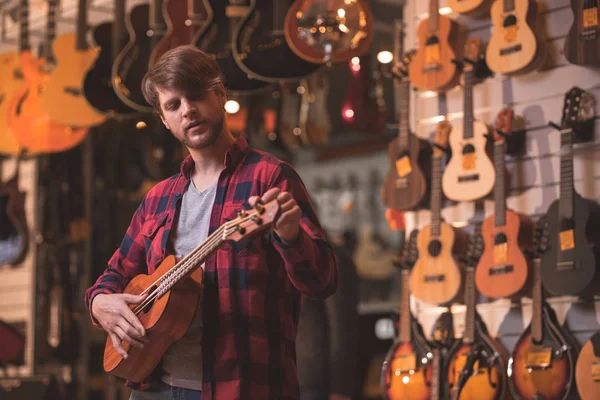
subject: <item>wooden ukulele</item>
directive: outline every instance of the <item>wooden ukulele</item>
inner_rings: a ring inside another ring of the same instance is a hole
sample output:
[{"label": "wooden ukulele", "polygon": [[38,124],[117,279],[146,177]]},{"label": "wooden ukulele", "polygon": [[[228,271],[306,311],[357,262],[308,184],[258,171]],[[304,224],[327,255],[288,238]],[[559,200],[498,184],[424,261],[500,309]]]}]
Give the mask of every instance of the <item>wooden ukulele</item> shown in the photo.
[{"label": "wooden ukulele", "polygon": [[421,327],[413,316],[410,310],[410,287],[409,282],[410,270],[416,261],[417,255],[415,229],[403,246],[401,258],[402,272],[402,294],[399,313],[400,318],[398,334],[387,354],[381,372],[380,386],[385,400],[426,400],[431,398],[432,388],[432,349],[424,337]]},{"label": "wooden ukulele", "polygon": [[285,38],[296,55],[312,63],[329,64],[347,62],[366,53],[371,45],[374,35],[374,20],[369,5],[363,0],[295,0],[287,12],[284,25]]},{"label": "wooden ukulele", "polygon": [[297,81],[314,73],[320,69],[321,65],[302,59],[292,51],[284,34],[284,23],[291,0],[270,1],[266,0],[250,0],[249,10],[236,27],[234,34],[233,47],[234,58],[240,68],[250,76],[268,82]]},{"label": "wooden ukulele", "polygon": [[488,13],[492,4],[492,0],[446,0],[447,6],[451,8],[455,12],[471,16],[478,17]]},{"label": "wooden ukulele", "polygon": [[508,391],[506,369],[508,355],[501,345],[489,336],[485,325],[479,316],[476,310],[475,267],[482,253],[483,239],[477,229],[470,238],[466,255],[465,290],[466,320],[464,333],[461,339],[454,342],[449,352],[448,358],[447,375],[448,393],[451,393],[453,400],[497,400],[505,398]]},{"label": "wooden ukulele", "polygon": [[590,94],[574,86],[565,96],[564,107],[560,134],[561,140],[560,171],[560,197],[550,205],[546,215],[550,237],[549,242],[549,249],[542,257],[543,284],[548,291],[556,295],[591,294],[597,292],[598,267],[600,236],[597,226],[600,222],[600,206],[593,200],[584,198],[575,190],[573,180],[574,176],[572,148],[574,133],[579,127],[579,120],[584,110],[589,109],[593,100]]},{"label": "wooden ukulele", "polygon": [[567,39],[565,41],[564,52],[565,56],[570,63],[600,67],[600,31],[599,26],[600,12],[598,0],[571,0],[571,6],[574,16],[574,21],[568,33]]},{"label": "wooden ukulele", "polygon": [[21,191],[18,184],[19,180],[20,162],[20,158],[17,158],[15,172],[13,177],[7,181],[0,183],[0,247],[2,250],[0,253],[0,266],[5,265],[16,265],[22,262],[27,254],[29,246],[29,232],[25,212],[25,201],[26,193]]},{"label": "wooden ukulele", "polygon": [[433,150],[431,196],[431,224],[423,228],[419,233],[417,240],[417,244],[419,251],[419,257],[411,273],[411,290],[415,297],[425,302],[439,304],[444,304],[453,300],[458,293],[462,283],[461,271],[453,253],[460,253],[464,244],[465,236],[463,232],[442,221],[441,216],[442,193],[440,184],[444,155],[447,144],[447,139],[450,128],[448,123],[443,122],[438,125],[435,142],[437,147]]},{"label": "wooden ukulele", "polygon": [[[17,155],[21,152],[21,147],[13,134],[9,131],[7,118],[9,101],[14,95],[24,84],[24,77],[20,65],[20,53],[30,51],[30,47],[28,37],[27,21],[20,17],[19,28],[19,52],[9,52],[0,54],[0,76],[3,77],[0,86],[0,154],[11,155]],[[24,8],[21,8],[21,14]]]},{"label": "wooden ukulele", "polygon": [[99,54],[99,49],[89,47],[86,37],[87,33],[87,0],[79,0],[78,7],[77,29],[75,33],[69,33],[61,35],[54,41],[53,46],[54,55],[57,60],[57,66],[53,69],[44,86],[42,94],[42,103],[52,119],[63,124],[75,127],[89,127],[97,125],[106,120],[105,114],[99,112],[88,103],[87,99],[84,95],[83,88],[84,79],[87,72],[93,65]]},{"label": "wooden ukulele", "polygon": [[[61,152],[76,146],[85,138],[88,132],[88,128],[73,128],[53,120],[50,115],[43,106],[41,95],[44,87],[48,80],[48,71],[55,62],[51,55],[50,48],[55,36],[56,0],[49,0],[46,39],[46,58],[36,59],[30,50],[22,51],[19,55],[22,73],[25,79],[25,85],[14,93],[13,97],[9,100],[7,120],[9,129],[22,147],[29,155],[50,152]],[[28,14],[28,0],[23,0],[20,7],[22,28],[20,33],[24,36],[28,34],[27,24]]]},{"label": "wooden ukulele", "polygon": [[497,73],[512,75],[526,73],[537,67],[545,60],[547,53],[547,46],[544,40],[536,35],[536,26],[537,4],[535,0],[495,0],[490,12],[494,27],[486,52],[486,58],[490,69]]},{"label": "wooden ukulele", "polygon": [[227,1],[217,0],[205,0],[208,17],[202,29],[197,33],[193,39],[193,44],[213,57],[217,62],[225,78],[225,85],[228,91],[236,93],[245,94],[257,92],[272,86],[267,82],[257,79],[250,78],[246,72],[239,67],[234,57],[233,50],[234,34],[242,18],[234,12],[239,12],[240,8],[229,4]]},{"label": "wooden ukulele", "polygon": [[576,398],[575,391],[574,371],[578,348],[576,344],[558,323],[555,313],[549,305],[545,303],[542,288],[542,273],[540,256],[548,249],[549,232],[545,220],[540,220],[536,225],[536,232],[534,236],[533,285],[533,309],[531,322],[516,344],[507,368],[512,371],[509,382],[511,391],[515,398],[526,400],[549,399],[563,400]]},{"label": "wooden ukulele", "polygon": [[575,374],[577,389],[581,400],[596,400],[600,391],[600,332],[597,332],[585,343],[578,356]]},{"label": "wooden ukulele", "polygon": [[450,146],[452,150],[452,155],[444,172],[442,182],[444,194],[450,199],[456,201],[472,201],[486,196],[493,188],[496,180],[494,167],[486,152],[486,147],[488,128],[484,123],[474,119],[473,102],[473,89],[475,78],[474,62],[479,58],[481,42],[479,38],[468,39],[466,50],[467,55],[464,76],[464,111],[463,124],[455,126],[450,137]]},{"label": "wooden ukulele", "polygon": [[122,378],[136,382],[141,382],[153,371],[170,345],[184,335],[194,315],[200,294],[201,276],[202,269],[197,269],[209,256],[228,240],[232,240],[238,242],[269,227],[279,211],[279,205],[276,200],[264,205],[259,204],[254,209],[240,212],[237,218],[227,222],[217,229],[203,242],[189,254],[179,261],[173,256],[166,257],[152,275],[141,274],[132,279],[125,289],[124,294],[147,295],[141,304],[130,306],[145,328],[149,342],[141,349],[133,347],[123,340],[122,345],[128,355],[126,360],[115,350],[111,338],[107,338],[105,349],[103,366],[105,371]]},{"label": "wooden ukulele", "polygon": [[530,278],[530,263],[522,251],[530,249],[533,235],[533,222],[529,216],[506,209],[505,178],[505,167],[506,141],[510,136],[512,127],[513,109],[504,109],[498,114],[494,136],[494,159],[496,179],[494,190],[495,209],[493,214],[489,216],[484,220],[482,228],[484,243],[484,250],[475,273],[475,281],[479,292],[488,297],[497,298],[508,297],[517,293],[525,287]]},{"label": "wooden ukulele", "polygon": [[413,86],[419,90],[444,91],[453,87],[458,83],[460,70],[453,61],[462,59],[458,33],[458,24],[445,16],[439,14],[439,0],[430,0],[429,6],[429,17],[420,22],[417,33],[420,45],[409,67],[409,78]]}]

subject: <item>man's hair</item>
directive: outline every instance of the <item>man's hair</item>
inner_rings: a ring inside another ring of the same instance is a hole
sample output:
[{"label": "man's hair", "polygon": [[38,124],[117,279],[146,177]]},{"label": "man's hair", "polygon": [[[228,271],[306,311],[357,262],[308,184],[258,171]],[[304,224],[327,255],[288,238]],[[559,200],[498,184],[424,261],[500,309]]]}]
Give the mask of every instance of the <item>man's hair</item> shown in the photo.
[{"label": "man's hair", "polygon": [[180,90],[195,97],[200,94],[219,88],[223,83],[222,75],[218,64],[210,55],[191,45],[177,47],[166,52],[158,61],[145,75],[142,82],[142,90],[145,99],[158,113],[162,114],[159,102],[157,89]]}]

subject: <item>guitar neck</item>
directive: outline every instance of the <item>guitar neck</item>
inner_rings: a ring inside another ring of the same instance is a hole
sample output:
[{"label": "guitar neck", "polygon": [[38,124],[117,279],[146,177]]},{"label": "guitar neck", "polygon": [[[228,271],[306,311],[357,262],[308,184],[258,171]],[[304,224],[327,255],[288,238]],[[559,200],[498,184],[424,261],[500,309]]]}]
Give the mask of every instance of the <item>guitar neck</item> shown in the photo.
[{"label": "guitar neck", "polygon": [[463,139],[471,139],[473,135],[473,77],[474,73],[472,68],[464,71],[464,103],[463,108],[464,112],[463,127]]},{"label": "guitar neck", "polygon": [[402,294],[400,308],[400,321],[399,338],[401,343],[411,343],[411,323],[410,300],[410,287],[409,282],[410,272],[406,269],[402,269]]},{"label": "guitar neck", "polygon": [[475,339],[475,311],[476,295],[474,279],[474,267],[470,266],[466,267],[465,280],[465,296],[466,314],[465,331],[463,337],[463,343],[473,343]]},{"label": "guitar neck", "polygon": [[440,386],[439,381],[441,370],[441,352],[439,348],[434,348],[432,352],[433,354],[432,367],[431,390],[431,395],[430,400],[440,400]]},{"label": "guitar neck", "polygon": [[498,227],[504,226],[506,222],[505,218],[506,214],[505,183],[504,175],[505,167],[505,162],[506,144],[504,140],[499,140],[494,143],[494,159],[496,178],[494,190],[495,210],[494,216],[495,226]]},{"label": "guitar neck", "polygon": [[[30,50],[31,48],[29,40],[29,13],[28,0],[20,0],[19,15],[19,49],[21,52]],[[49,1],[48,6],[51,7],[51,4],[55,1]]]},{"label": "guitar neck", "polygon": [[439,0],[430,0],[429,7],[429,33],[433,33],[438,31],[439,23]]},{"label": "guitar neck", "polygon": [[511,12],[514,10],[515,6],[515,0],[504,0],[503,3],[503,9],[505,13]]},{"label": "guitar neck", "polygon": [[560,216],[563,218],[573,218],[573,196],[574,192],[573,177],[573,160],[572,151],[573,133],[571,129],[566,129],[561,132],[561,153],[560,160],[561,164],[560,187],[559,210]]},{"label": "guitar neck", "polygon": [[112,27],[112,49],[111,59],[114,61],[120,52],[124,37],[125,37],[125,0],[115,0],[115,18],[114,23]]},{"label": "guitar neck", "polygon": [[163,36],[167,29],[165,20],[163,14],[163,2],[169,0],[150,0],[150,8],[149,21],[150,27],[153,33],[152,36],[152,47],[154,47]]},{"label": "guitar neck", "polygon": [[440,236],[441,212],[441,176],[443,156],[434,156],[432,159],[432,174],[431,197],[431,236],[436,237]]},{"label": "guitar neck", "polygon": [[541,278],[541,259],[536,257],[533,261],[533,290],[532,288],[533,298],[531,328],[531,334],[534,341],[538,343],[542,341],[543,337],[542,324],[542,318],[543,298]]},{"label": "guitar neck", "polygon": [[410,91],[410,82],[406,79],[404,79],[395,86],[396,100],[398,105],[397,109],[398,113],[399,129],[398,134],[400,149],[410,149],[409,111]]},{"label": "guitar neck", "polygon": [[78,5],[78,9],[77,26],[76,30],[77,34],[77,51],[84,51],[88,49],[88,45],[87,43],[86,36],[88,28],[87,21],[87,0],[79,0]]},{"label": "guitar neck", "polygon": [[46,41],[44,45],[44,57],[46,58],[46,62],[50,63],[54,63],[55,61],[52,49],[52,44],[55,38],[56,34],[56,14],[57,0],[51,0],[48,2],[47,21]]},{"label": "guitar neck", "polygon": [[284,28],[284,23],[286,15],[290,5],[288,0],[279,0],[273,2],[273,31],[276,33],[282,33]]}]

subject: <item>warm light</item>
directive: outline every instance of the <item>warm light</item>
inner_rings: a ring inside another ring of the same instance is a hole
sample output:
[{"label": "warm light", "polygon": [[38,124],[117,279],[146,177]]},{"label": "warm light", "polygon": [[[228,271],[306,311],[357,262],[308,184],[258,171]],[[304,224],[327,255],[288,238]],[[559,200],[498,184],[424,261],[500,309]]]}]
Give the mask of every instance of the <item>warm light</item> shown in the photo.
[{"label": "warm light", "polygon": [[274,132],[270,132],[268,135],[269,140],[274,141],[277,139],[277,134]]},{"label": "warm light", "polygon": [[380,63],[385,64],[386,64],[390,63],[393,59],[393,55],[390,51],[384,50],[386,51],[380,51],[377,55],[377,59]]},{"label": "warm light", "polygon": [[339,30],[344,33],[348,33],[349,31],[349,30],[345,24],[340,23],[338,26]]},{"label": "warm light", "polygon": [[230,114],[234,114],[238,112],[240,109],[240,105],[237,101],[233,100],[229,100],[225,103],[224,107],[226,112]]},{"label": "warm light", "polygon": [[351,60],[352,64],[355,65],[359,65],[360,63],[360,58],[358,57],[353,57]]},{"label": "warm light", "polygon": [[347,119],[352,119],[354,116],[354,111],[352,109],[349,109],[345,110],[344,114]]},{"label": "warm light", "polygon": [[147,126],[147,125],[144,121],[140,121],[136,123],[136,128],[140,130],[146,128]]},{"label": "warm light", "polygon": [[463,221],[454,221],[456,222],[452,222],[451,225],[456,228],[463,228],[467,226],[468,224],[467,222]]},{"label": "warm light", "polygon": [[303,94],[304,94],[306,90],[304,86],[300,85],[299,87],[298,85],[296,92],[297,90],[297,93],[302,95]]},{"label": "warm light", "polygon": [[361,67],[360,68],[360,64],[354,64],[356,65],[352,65],[351,68],[354,72],[356,72],[360,71]]},{"label": "warm light", "polygon": [[343,9],[341,8],[337,10],[337,14],[339,17],[340,18],[344,18],[346,13],[347,12]]},{"label": "warm light", "polygon": [[402,383],[404,384],[408,384],[410,380],[408,376],[404,376],[402,379]]},{"label": "warm light", "polygon": [[292,131],[295,136],[300,136],[302,132],[300,128],[298,127],[297,127],[292,130],[294,131]]},{"label": "warm light", "polygon": [[452,9],[449,7],[443,7],[439,9],[439,14],[442,15],[447,15],[451,13],[452,13]]}]

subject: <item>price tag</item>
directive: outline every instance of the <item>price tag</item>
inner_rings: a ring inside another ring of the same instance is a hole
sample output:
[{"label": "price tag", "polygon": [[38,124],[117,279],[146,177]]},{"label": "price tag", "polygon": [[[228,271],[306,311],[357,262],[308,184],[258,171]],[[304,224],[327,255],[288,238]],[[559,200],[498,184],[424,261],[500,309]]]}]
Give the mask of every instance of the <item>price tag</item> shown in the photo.
[{"label": "price tag", "polygon": [[509,43],[514,42],[517,38],[517,27],[518,26],[515,25],[507,27],[504,30],[504,38],[505,42]]},{"label": "price tag", "polygon": [[574,242],[574,236],[572,228],[571,230],[561,231],[560,234],[560,240],[561,250],[564,251],[572,249],[575,247]]},{"label": "price tag", "polygon": [[400,231],[405,229],[405,217],[404,212],[389,208],[386,211],[385,216],[388,223],[389,229],[395,231]]},{"label": "price tag", "polygon": [[591,367],[591,371],[592,379],[595,381],[600,381],[600,362],[593,362]]},{"label": "price tag", "polygon": [[427,45],[425,49],[425,63],[427,64],[434,63],[438,63],[440,59],[440,49],[438,44],[434,44],[430,45]]},{"label": "price tag", "polygon": [[527,363],[526,367],[535,369],[546,368],[550,366],[552,358],[552,348],[547,348],[535,349],[531,348],[527,356]]},{"label": "price tag", "polygon": [[583,24],[584,28],[588,28],[595,27],[598,25],[598,11],[597,7],[592,7],[594,8],[588,8],[583,10]]},{"label": "price tag", "polygon": [[399,177],[404,177],[411,173],[412,169],[409,157],[405,155],[396,161],[396,166],[397,172]]},{"label": "price tag", "polygon": [[495,245],[494,248],[494,262],[497,264],[503,263],[507,262],[508,258],[507,253],[507,243],[502,243],[504,244]]},{"label": "price tag", "polygon": [[463,171],[466,171],[475,169],[476,165],[476,157],[475,153],[471,153],[467,154],[463,154],[462,157],[462,167]]},{"label": "price tag", "polygon": [[410,353],[412,354],[401,355],[393,360],[392,365],[392,370],[396,373],[405,373],[410,371],[414,371],[416,368],[416,357],[414,353]]}]

